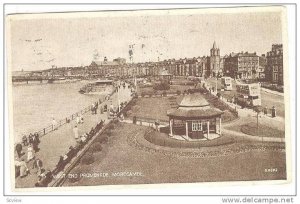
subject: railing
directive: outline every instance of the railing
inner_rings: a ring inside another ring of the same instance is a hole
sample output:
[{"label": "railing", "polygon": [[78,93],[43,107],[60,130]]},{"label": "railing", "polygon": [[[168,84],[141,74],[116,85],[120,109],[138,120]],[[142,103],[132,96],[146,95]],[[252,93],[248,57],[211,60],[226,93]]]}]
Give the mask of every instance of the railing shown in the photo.
[{"label": "railing", "polygon": [[[92,145],[94,140],[99,136],[112,124],[113,120],[110,120],[109,122],[100,129],[98,133],[96,133],[94,137],[88,142],[81,151],[76,154],[78,155],[74,157],[68,164],[64,169],[63,171],[58,174],[57,173],[58,177],[56,180],[52,180],[52,182],[47,186],[56,187],[62,186],[68,177],[68,175],[75,166],[79,163],[81,159],[87,151],[91,145]],[[118,118],[125,110],[128,105],[131,104],[133,98],[131,98],[131,99],[120,112],[117,113]]]},{"label": "railing", "polygon": [[138,117],[134,116],[133,118],[133,122],[135,120],[137,122],[144,122],[151,123],[155,124],[153,123],[158,122],[161,124],[169,124],[169,121],[167,120],[159,120],[151,118],[143,117]]},{"label": "railing", "polygon": [[[77,116],[82,115],[92,110],[92,105],[89,106],[65,118],[58,121],[56,126],[53,125],[53,124],[43,128],[37,131],[30,132],[33,133],[38,133],[40,137],[44,136],[49,133],[55,130],[55,129],[60,127],[74,120]],[[97,102],[100,104],[105,101],[101,101],[101,99],[100,98]],[[31,133],[26,133],[28,134],[22,134],[27,136]],[[112,94],[116,91],[114,89],[111,94]]]},{"label": "railing", "polygon": [[[68,123],[73,120],[78,116],[81,114],[84,114],[90,111],[92,106],[89,106],[85,108],[76,113],[73,114],[68,117],[67,117],[64,119],[58,121],[56,126],[52,125],[50,125],[37,131],[33,132],[34,133],[36,132],[40,135],[38,136],[43,136],[53,131],[54,131],[54,129],[62,126]],[[24,134],[27,135],[29,134]]]}]

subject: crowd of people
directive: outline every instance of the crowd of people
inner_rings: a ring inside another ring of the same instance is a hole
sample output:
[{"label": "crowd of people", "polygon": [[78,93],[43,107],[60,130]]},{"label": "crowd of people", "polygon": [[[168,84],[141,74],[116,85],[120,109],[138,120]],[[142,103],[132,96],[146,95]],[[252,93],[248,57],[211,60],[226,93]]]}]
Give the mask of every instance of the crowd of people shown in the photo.
[{"label": "crowd of people", "polygon": [[[68,152],[65,154],[59,157],[59,160],[56,166],[52,171],[48,169],[43,168],[43,161],[40,159],[35,157],[34,154],[30,156],[29,160],[25,161],[24,157],[19,158],[21,159],[16,158],[15,164],[16,170],[16,176],[20,176],[20,178],[23,178],[32,173],[33,170],[37,170],[35,172],[37,175],[38,180],[35,184],[36,187],[46,187],[52,180],[54,175],[56,175],[63,170],[64,170],[65,167],[77,154],[87,143],[90,139],[96,135],[96,133],[100,131],[104,125],[105,121],[101,120],[101,121],[97,123],[97,125],[88,132],[80,136],[77,140],[76,145],[72,146],[70,146]],[[32,165],[31,170],[29,166],[29,161],[32,161]],[[28,154],[32,154],[31,150]],[[31,146],[30,144],[27,146]]]},{"label": "crowd of people", "polygon": [[[16,144],[15,149],[16,154],[15,161],[15,169],[16,177],[19,176],[22,178],[30,174],[30,171],[27,165],[30,161],[33,161],[33,164],[32,169],[38,169],[39,174],[42,166],[42,161],[35,157],[35,153],[39,151],[39,147],[38,146],[40,142],[39,134],[37,132],[33,134],[31,132],[28,136],[24,135],[22,138],[22,142]],[[25,155],[24,148],[27,148],[27,155]]]},{"label": "crowd of people", "polygon": [[23,134],[22,141],[22,142],[16,144],[15,148],[16,156],[20,159],[25,153],[23,152],[23,148],[26,147],[27,147],[27,161],[29,161],[34,158],[34,153],[39,151],[39,147],[38,146],[40,142],[39,135],[37,132],[33,134],[31,132],[28,136],[24,135]]}]

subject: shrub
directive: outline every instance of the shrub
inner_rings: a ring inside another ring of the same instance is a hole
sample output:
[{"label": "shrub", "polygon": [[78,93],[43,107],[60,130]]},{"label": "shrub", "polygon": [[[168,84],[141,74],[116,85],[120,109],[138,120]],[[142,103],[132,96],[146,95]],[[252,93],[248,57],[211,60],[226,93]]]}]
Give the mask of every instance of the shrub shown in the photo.
[{"label": "shrub", "polygon": [[92,153],[101,151],[102,149],[101,143],[100,142],[97,142],[93,143],[89,149]]},{"label": "shrub", "polygon": [[176,92],[177,95],[180,95],[181,93],[180,89],[179,91],[178,89]]},{"label": "shrub", "polygon": [[101,142],[99,143],[103,144],[108,142],[108,137],[105,135],[101,135],[101,136],[96,138],[95,141],[96,142]]},{"label": "shrub", "polygon": [[88,165],[92,164],[95,160],[95,159],[92,153],[88,153],[84,155],[81,159],[81,164]]},{"label": "shrub", "polygon": [[167,94],[167,92],[165,91],[163,91],[162,96],[166,96]]},{"label": "shrub", "polygon": [[105,133],[109,138],[112,134],[112,133],[110,129],[107,129],[105,132]]},{"label": "shrub", "polygon": [[163,80],[160,82],[155,84],[153,87],[154,90],[169,90],[170,89],[170,85],[168,81],[164,80]]},{"label": "shrub", "polygon": [[145,92],[142,92],[141,95],[141,97],[144,97],[145,96]]},{"label": "shrub", "polygon": [[113,130],[115,127],[115,126],[112,122],[108,127],[109,130]]}]

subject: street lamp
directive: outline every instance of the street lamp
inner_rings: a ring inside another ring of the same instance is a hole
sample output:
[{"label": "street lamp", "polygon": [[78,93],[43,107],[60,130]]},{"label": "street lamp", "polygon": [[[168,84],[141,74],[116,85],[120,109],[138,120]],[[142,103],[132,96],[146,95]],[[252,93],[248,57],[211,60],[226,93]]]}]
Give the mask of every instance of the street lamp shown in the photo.
[{"label": "street lamp", "polygon": [[[259,113],[262,112],[263,108],[262,110],[262,106],[256,106],[254,109],[254,110],[257,114],[256,118],[257,116],[257,131],[256,129],[257,133],[257,136],[259,136],[259,122],[258,117],[259,119]],[[263,141],[263,133],[262,135],[262,143]]]}]

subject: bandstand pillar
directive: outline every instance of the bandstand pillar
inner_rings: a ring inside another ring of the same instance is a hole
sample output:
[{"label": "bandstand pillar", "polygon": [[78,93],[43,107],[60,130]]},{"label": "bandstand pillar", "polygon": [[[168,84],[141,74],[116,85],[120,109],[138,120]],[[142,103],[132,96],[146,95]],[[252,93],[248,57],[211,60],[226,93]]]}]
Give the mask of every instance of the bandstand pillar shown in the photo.
[{"label": "bandstand pillar", "polygon": [[208,120],[207,122],[207,139],[209,139],[209,129],[210,131],[209,126],[210,122]]},{"label": "bandstand pillar", "polygon": [[173,119],[170,119],[170,136],[173,136]]},{"label": "bandstand pillar", "polygon": [[186,120],[186,136],[188,139],[188,122]]},{"label": "bandstand pillar", "polygon": [[222,128],[221,124],[221,120],[222,120],[220,115],[219,122],[219,133],[221,136],[221,128],[222,130],[221,126]]}]

